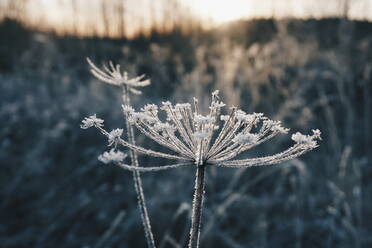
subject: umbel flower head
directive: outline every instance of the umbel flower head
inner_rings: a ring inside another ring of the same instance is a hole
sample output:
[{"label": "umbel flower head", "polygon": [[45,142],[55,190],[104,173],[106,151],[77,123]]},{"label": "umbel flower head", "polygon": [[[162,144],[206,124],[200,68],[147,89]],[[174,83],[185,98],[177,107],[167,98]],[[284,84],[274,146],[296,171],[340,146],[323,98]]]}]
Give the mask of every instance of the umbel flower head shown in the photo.
[{"label": "umbel flower head", "polygon": [[[169,102],[163,102],[161,106],[150,104],[143,107],[138,113],[130,106],[123,106],[123,110],[132,125],[149,138],[172,151],[172,153],[165,153],[157,152],[134,145],[120,138],[121,134],[116,130],[109,133],[103,129],[101,125],[95,125],[108,137],[110,145],[120,144],[140,153],[174,160],[185,161],[185,163],[167,166],[127,168],[131,170],[147,171],[167,169],[189,164],[212,166],[235,167],[249,167],[253,166],[275,164],[295,158],[317,147],[320,136],[320,130],[313,130],[313,135],[305,135],[298,133],[292,135],[293,145],[284,151],[273,155],[253,158],[234,159],[240,154],[252,148],[281,134],[285,134],[290,130],[283,127],[279,121],[270,120],[261,113],[248,114],[236,107],[232,107],[229,115],[221,115],[221,109],[226,105],[218,99],[218,90],[212,93],[212,100],[207,114],[203,115],[198,107],[198,100],[194,98],[194,104],[185,103],[173,105]],[[159,115],[159,109],[165,112],[165,121]]]},{"label": "umbel flower head", "polygon": [[[195,188],[192,206],[190,235],[188,248],[198,248],[200,241],[200,232],[203,203],[205,170],[207,166],[219,166],[229,168],[241,167],[245,168],[254,166],[275,164],[295,158],[317,147],[317,140],[321,139],[319,130],[313,130],[313,135],[305,135],[298,133],[292,134],[293,145],[287,149],[274,155],[253,158],[235,159],[238,155],[280,134],[286,134],[289,130],[283,127],[280,122],[271,120],[260,113],[248,114],[234,106],[228,115],[221,115],[221,109],[226,105],[218,99],[218,90],[212,93],[212,100],[207,114],[203,114],[198,107],[198,101],[195,97],[193,106],[189,103],[178,104],[174,105],[168,101],[159,106],[152,104],[146,105],[138,112],[128,105],[123,106],[124,114],[130,124],[136,126],[140,132],[149,138],[172,151],[171,153],[158,152],[129,143],[121,138],[122,130],[118,129],[108,132],[103,128],[103,124],[95,122],[82,127],[96,126],[109,140],[109,145],[122,145],[136,152],[151,156],[177,160],[183,162],[169,165],[145,167],[122,164],[123,156],[113,151],[104,154],[99,159],[105,163],[113,162],[125,169],[138,172],[157,171],[193,165],[196,169]],[[165,113],[159,116],[159,109]]]},{"label": "umbel flower head", "polygon": [[139,112],[135,112],[130,106],[124,106],[124,110],[127,114],[131,123],[137,127],[141,132],[151,139],[175,152],[182,160],[187,160],[192,161],[196,164],[214,165],[230,167],[247,167],[256,165],[273,164],[288,160],[303,154],[317,147],[317,139],[320,139],[320,130],[314,130],[312,135],[303,135],[299,133],[294,134],[292,138],[295,143],[293,146],[282,152],[271,156],[264,157],[233,160],[239,154],[264,142],[280,134],[286,134],[289,130],[284,128],[279,121],[274,121],[270,120],[261,113],[248,114],[243,111],[233,107],[229,115],[221,115],[221,108],[225,106],[224,102],[219,101],[218,91],[212,92],[212,98],[208,115],[203,115],[198,108],[198,100],[194,99],[194,106],[188,103],[172,105],[170,102],[163,102],[160,109],[164,111],[167,119],[163,121],[158,115],[158,107],[155,105],[147,105]]},{"label": "umbel flower head", "polygon": [[85,117],[80,126],[83,129],[87,129],[94,126],[97,127],[103,127],[104,120],[100,119],[96,117],[96,114],[93,115],[88,117]]},{"label": "umbel flower head", "polygon": [[121,72],[120,65],[115,65],[110,61],[108,66],[103,66],[103,69],[99,69],[88,57],[87,60],[91,68],[91,73],[98,79],[109,84],[120,86],[124,86],[128,87],[128,90],[134,94],[140,95],[142,92],[134,88],[143,87],[150,85],[150,80],[142,80],[146,76],[144,75],[132,78],[128,78],[128,73],[125,71]]}]

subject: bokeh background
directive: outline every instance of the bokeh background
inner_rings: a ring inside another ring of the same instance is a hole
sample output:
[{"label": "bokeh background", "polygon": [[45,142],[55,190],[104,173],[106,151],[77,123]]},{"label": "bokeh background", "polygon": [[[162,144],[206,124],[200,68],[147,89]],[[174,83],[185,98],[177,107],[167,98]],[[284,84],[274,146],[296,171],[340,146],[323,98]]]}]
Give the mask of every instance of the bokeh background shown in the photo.
[{"label": "bokeh background", "polygon": [[[270,118],[281,121],[293,131],[309,132],[318,127],[323,133],[323,140],[316,150],[298,159],[276,166],[242,169],[210,169],[207,174],[206,199],[201,240],[201,247],[358,247],[372,247],[372,109],[372,0],[295,0],[289,1],[197,0],[0,0],[0,248],[44,247],[146,247],[131,174],[113,166],[102,165],[96,157],[107,149],[105,139],[95,130],[80,130],[79,124],[83,117],[95,113],[103,119],[109,129],[123,126],[120,91],[114,87],[100,83],[90,75],[86,56],[100,65],[109,60],[122,65],[132,76],[144,73],[153,81],[142,96],[133,98],[135,107],[167,100],[178,102],[189,101],[196,95],[206,108],[211,90],[219,89],[222,99],[229,105],[241,106],[246,112],[263,112]],[[184,247],[188,235],[190,207],[193,191],[193,169],[183,169],[143,175],[144,187],[155,237],[158,247]],[[290,144],[290,136],[282,136],[252,151],[252,156],[280,151]],[[159,148],[138,134],[137,143],[155,149]],[[141,164],[150,164],[152,160],[141,157]]]}]

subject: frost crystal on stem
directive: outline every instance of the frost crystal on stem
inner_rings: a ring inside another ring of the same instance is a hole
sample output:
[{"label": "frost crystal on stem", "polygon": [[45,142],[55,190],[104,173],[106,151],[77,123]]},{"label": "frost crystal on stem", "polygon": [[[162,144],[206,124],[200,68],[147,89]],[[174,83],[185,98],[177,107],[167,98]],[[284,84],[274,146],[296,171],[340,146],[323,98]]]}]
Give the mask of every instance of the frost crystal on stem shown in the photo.
[{"label": "frost crystal on stem", "polygon": [[[313,130],[313,135],[305,135],[298,133],[292,135],[292,140],[296,142],[287,149],[276,154],[262,157],[239,159],[233,159],[245,151],[252,148],[281,134],[286,134],[289,130],[283,127],[280,122],[270,120],[261,113],[248,114],[243,111],[233,107],[229,115],[221,115],[221,108],[226,105],[218,100],[218,91],[212,92],[212,100],[207,115],[202,115],[198,107],[198,101],[195,97],[193,106],[188,103],[174,105],[168,101],[163,103],[160,108],[153,104],[144,106],[140,112],[136,112],[130,105],[123,106],[126,117],[140,132],[160,145],[169,149],[172,153],[161,153],[131,144],[119,137],[117,143],[137,152],[150,156],[166,158],[184,162],[165,166],[154,166],[149,168],[143,167],[132,167],[119,163],[122,168],[130,170],[147,171],[159,171],[164,169],[177,168],[188,164],[196,167],[196,177],[189,244],[189,248],[199,247],[199,241],[204,190],[204,172],[207,166],[216,166],[230,168],[246,168],[254,166],[277,164],[297,157],[317,147],[317,142],[320,138],[320,130]],[[158,116],[158,109],[164,110],[166,117],[164,121]],[[101,128],[97,127],[106,135],[111,135]]]},{"label": "frost crystal on stem", "polygon": [[96,114],[93,115],[88,117],[85,117],[80,127],[83,129],[87,129],[94,126],[97,127],[103,127],[104,120],[100,119],[96,117]]},{"label": "frost crystal on stem", "polygon": [[298,132],[292,135],[292,140],[296,142],[298,144],[310,147],[317,147],[317,139],[321,139],[320,136],[321,132],[317,129],[318,130],[311,130],[313,131],[313,135],[304,135]]},{"label": "frost crystal on stem", "polygon": [[109,146],[115,145],[116,146],[119,141],[121,136],[122,136],[123,132],[123,129],[115,129],[111,131],[108,135],[108,140]]},{"label": "frost crystal on stem", "polygon": [[104,152],[102,155],[98,156],[98,160],[99,160],[104,163],[107,164],[111,162],[118,163],[122,162],[127,156],[127,155],[120,151],[116,151],[113,149],[112,149],[108,152]]}]

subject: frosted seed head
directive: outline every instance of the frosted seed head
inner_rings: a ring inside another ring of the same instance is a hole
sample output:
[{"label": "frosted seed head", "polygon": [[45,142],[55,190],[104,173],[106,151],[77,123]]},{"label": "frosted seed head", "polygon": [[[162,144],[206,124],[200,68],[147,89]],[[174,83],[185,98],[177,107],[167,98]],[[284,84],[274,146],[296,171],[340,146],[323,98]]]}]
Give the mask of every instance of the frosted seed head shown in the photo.
[{"label": "frosted seed head", "polygon": [[243,111],[241,110],[237,110],[235,115],[237,120],[240,121],[241,121],[247,124],[251,123],[255,120],[256,116],[255,114],[247,114]]},{"label": "frosted seed head", "polygon": [[258,135],[249,133],[240,133],[234,137],[232,141],[239,144],[243,145],[248,144],[252,144],[258,141]]},{"label": "frosted seed head", "polygon": [[213,102],[212,102],[210,107],[208,108],[213,109],[219,109],[227,105],[221,101],[220,102],[216,101],[215,101]]},{"label": "frosted seed head", "polygon": [[252,114],[250,115],[253,116],[253,125],[255,125],[256,126],[259,122],[261,120],[263,121],[269,118],[265,117],[263,113],[255,113],[255,112]]},{"label": "frosted seed head", "polygon": [[112,144],[116,145],[119,142],[121,135],[122,137],[123,129],[115,129],[113,130],[108,134],[108,138],[109,146],[114,145]]},{"label": "frosted seed head", "polygon": [[135,111],[131,106],[127,105],[122,105],[123,112],[127,114],[131,114],[135,112]]},{"label": "frosted seed head", "polygon": [[174,112],[175,116],[178,120],[182,120],[183,118],[183,117],[180,111],[178,110],[180,109],[174,109]]},{"label": "frosted seed head", "polygon": [[297,132],[291,136],[292,140],[298,143],[303,143],[307,140],[306,135],[301,134],[300,132]]},{"label": "frosted seed head", "polygon": [[278,132],[282,134],[286,134],[288,133],[290,129],[288,128],[284,128],[284,127],[280,125],[276,125],[272,127],[271,130],[275,132]]},{"label": "frosted seed head", "polygon": [[318,146],[317,145],[316,139],[319,139],[315,136],[311,136],[302,134],[298,132],[294,134],[293,134],[291,138],[292,138],[293,142],[294,141],[298,144],[300,144],[306,146],[310,148],[314,148]]},{"label": "frosted seed head", "polygon": [[101,119],[96,117],[96,114],[93,115],[88,117],[86,117],[82,120],[82,124],[79,126],[83,129],[87,129],[94,126],[97,127],[103,127],[104,120]]},{"label": "frosted seed head", "polygon": [[[212,164],[230,165],[239,167],[242,166],[249,167],[254,165],[271,164],[294,158],[316,147],[321,134],[320,130],[313,130],[313,135],[304,135],[300,133],[296,133],[292,135],[292,139],[297,143],[294,146],[281,153],[270,156],[259,158],[236,160],[232,160],[237,155],[275,136],[279,133],[287,133],[288,129],[282,127],[281,122],[270,120],[261,113],[255,113],[249,114],[233,106],[230,115],[221,115],[220,108],[226,105],[216,100],[218,96],[218,92],[212,93],[211,111],[209,115],[201,115],[197,104],[198,100],[194,98],[195,107],[187,103],[173,104],[168,101],[162,103],[161,108],[153,104],[149,104],[141,108],[141,112],[135,112],[133,108],[129,106],[123,106],[123,110],[130,121],[135,122],[139,130],[146,135],[160,144],[179,154],[175,156],[170,154],[151,151],[141,147],[133,146],[129,147],[130,149],[153,156],[158,157],[192,160],[199,164],[199,159],[204,159]],[[123,129],[116,129],[108,133],[104,132],[108,137],[110,146],[119,144],[126,145],[126,142],[120,138],[123,132]],[[115,160],[119,161],[122,157],[120,156],[115,156],[106,154],[102,154],[100,160],[105,162]],[[86,119],[82,126],[87,127],[95,125],[103,125],[103,121],[94,122],[91,117]],[[225,121],[219,133],[217,123],[218,118]],[[159,108],[164,111],[166,115],[157,116]],[[258,125],[257,132],[251,133],[249,132]],[[161,118],[165,118],[170,122],[161,122]]]},{"label": "frosted seed head", "polygon": [[99,156],[98,155],[98,160],[106,164],[110,163],[111,162],[116,162],[118,163],[123,161],[127,156],[126,154],[120,151],[116,151],[113,149],[112,148],[109,152],[105,152]]},{"label": "frosted seed head", "polygon": [[129,91],[135,94],[141,94],[141,91],[134,89],[136,87],[144,87],[150,85],[150,80],[143,80],[144,75],[132,78],[128,78],[128,73],[125,71],[121,72],[120,65],[114,65],[110,60],[109,65],[104,65],[102,69],[98,68],[88,57],[87,60],[91,69],[91,73],[99,80],[106,83],[111,84],[118,86],[125,85],[128,87]]},{"label": "frosted seed head", "polygon": [[321,135],[321,131],[318,129],[314,129],[316,130],[312,130],[313,134],[313,138],[315,138],[321,140],[322,140]]},{"label": "frosted seed head", "polygon": [[128,117],[128,122],[132,125],[136,124],[138,121],[138,117],[137,119],[135,114],[134,116],[133,114],[129,116]]},{"label": "frosted seed head", "polygon": [[190,109],[191,107],[192,106],[188,103],[179,103],[175,105],[175,109],[177,110],[186,109]]},{"label": "frosted seed head", "polygon": [[165,110],[168,108],[171,108],[172,106],[171,102],[169,101],[164,101],[166,102],[162,102],[162,108],[160,109]]},{"label": "frosted seed head", "polygon": [[262,113],[258,113],[254,112],[253,115],[255,115],[257,117],[262,117],[265,115]]},{"label": "frosted seed head", "polygon": [[138,117],[139,120],[143,122],[151,123],[155,123],[157,120],[152,116],[145,112],[138,112],[140,113],[135,113]]},{"label": "frosted seed head", "polygon": [[137,112],[131,112],[128,117],[128,120],[130,124],[134,124],[138,122],[140,120],[139,115],[139,113]]},{"label": "frosted seed head", "polygon": [[212,98],[219,98],[218,94],[219,96],[219,90],[214,90],[216,91],[212,92],[211,96],[212,94]]},{"label": "frosted seed head", "polygon": [[271,128],[273,125],[274,127],[275,122],[272,120],[271,120],[267,119],[269,120],[264,120],[263,123],[264,126]]},{"label": "frosted seed head", "polygon": [[173,132],[175,131],[175,127],[172,125],[166,122],[167,123],[158,122],[154,125],[154,129],[157,131],[168,131]]},{"label": "frosted seed head", "polygon": [[[240,109],[237,109],[236,111],[236,115],[246,115],[246,112]],[[234,108],[233,106],[232,108]],[[235,106],[235,108],[236,108],[236,107]]]},{"label": "frosted seed head", "polygon": [[197,106],[198,104],[198,99],[195,97],[193,97],[194,106]]},{"label": "frosted seed head", "polygon": [[282,126],[280,121],[264,120],[264,125],[267,125],[270,129],[271,131],[280,133],[285,134],[287,134],[289,130],[288,128],[285,128]]},{"label": "frosted seed head", "polygon": [[140,109],[144,112],[151,114],[157,115],[158,111],[158,106],[154,104],[148,104],[146,105],[142,108]]},{"label": "frosted seed head", "polygon": [[129,119],[130,123],[135,123],[139,121],[147,123],[154,123],[158,120],[157,119],[145,112],[134,112],[130,114]]}]

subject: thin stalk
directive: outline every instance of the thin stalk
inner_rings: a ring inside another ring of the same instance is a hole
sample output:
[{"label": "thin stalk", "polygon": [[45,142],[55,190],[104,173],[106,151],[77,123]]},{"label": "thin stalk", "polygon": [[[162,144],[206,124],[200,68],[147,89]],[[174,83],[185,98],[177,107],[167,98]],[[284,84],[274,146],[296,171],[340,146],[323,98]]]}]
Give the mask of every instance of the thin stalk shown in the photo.
[{"label": "thin stalk", "polygon": [[205,185],[205,166],[206,165],[202,164],[197,166],[196,172],[195,189],[193,201],[192,212],[191,222],[190,237],[188,247],[191,248],[198,248],[199,246],[201,223],[203,205],[204,197],[205,189],[204,191]]},{"label": "thin stalk", "polygon": [[[142,181],[140,176],[140,172],[134,170],[133,174],[133,178],[135,189],[137,195],[138,205],[140,212],[142,222],[148,247],[151,248],[156,248],[155,243],[147,210],[145,198],[143,190]],[[129,143],[135,145],[134,131],[132,125],[131,126],[127,118],[125,118],[125,121]],[[125,105],[130,105],[130,98],[128,92],[127,86],[124,85],[122,88],[123,92],[123,101]],[[132,163],[132,165],[138,167],[139,163],[138,162],[138,156],[136,152],[130,149],[130,156]]]}]

